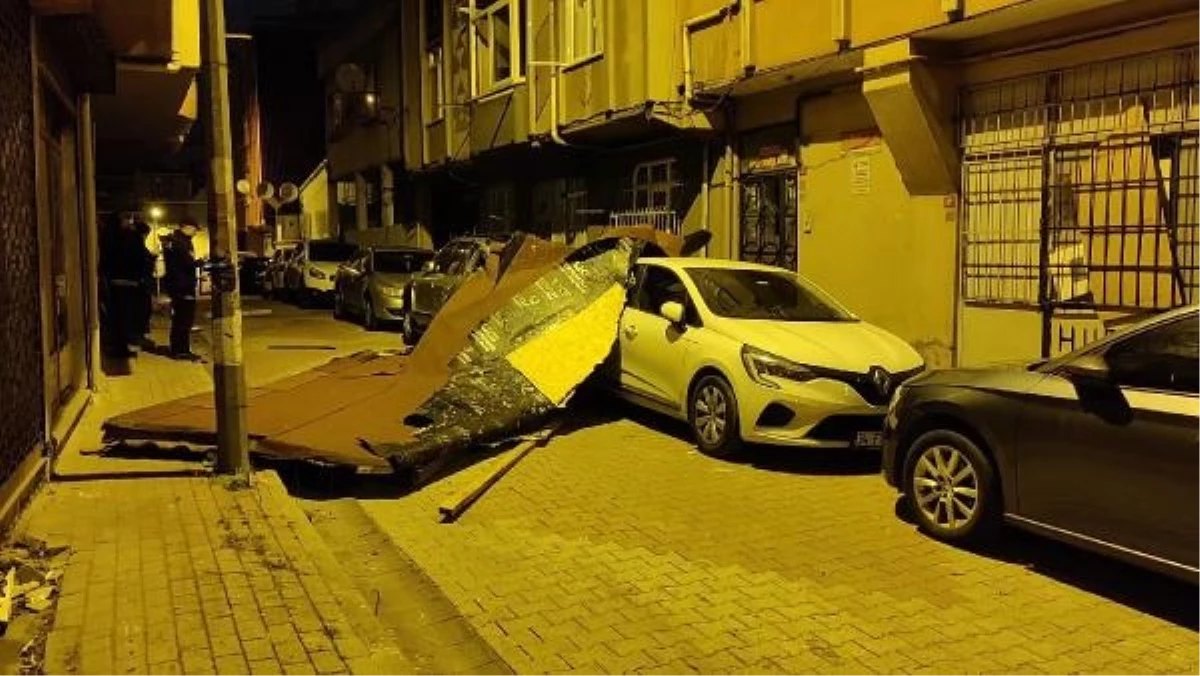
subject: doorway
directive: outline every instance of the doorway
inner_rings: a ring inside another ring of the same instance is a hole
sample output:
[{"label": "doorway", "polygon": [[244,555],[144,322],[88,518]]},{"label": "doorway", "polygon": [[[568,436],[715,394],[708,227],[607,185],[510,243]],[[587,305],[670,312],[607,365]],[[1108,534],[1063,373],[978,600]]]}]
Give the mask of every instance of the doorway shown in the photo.
[{"label": "doorway", "polygon": [[84,260],[79,195],[78,153],[74,115],[48,85],[42,88],[39,152],[41,161],[38,185],[39,236],[42,240],[43,271],[40,276],[42,289],[44,327],[46,404],[52,419],[67,400],[83,386],[86,373],[87,337],[83,275]]},{"label": "doorway", "polygon": [[777,266],[794,271],[798,271],[798,218],[797,176],[795,170],[745,176],[741,182],[740,258],[745,261]]}]

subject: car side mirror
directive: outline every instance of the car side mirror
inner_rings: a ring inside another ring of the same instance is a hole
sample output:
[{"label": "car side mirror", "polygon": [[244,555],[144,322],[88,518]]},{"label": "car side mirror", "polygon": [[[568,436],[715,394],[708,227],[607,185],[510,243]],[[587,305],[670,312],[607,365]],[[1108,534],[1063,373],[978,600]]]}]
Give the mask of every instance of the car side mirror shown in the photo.
[{"label": "car side mirror", "polygon": [[1062,374],[1073,382],[1083,385],[1108,385],[1112,383],[1112,377],[1108,366],[1100,355],[1085,355],[1064,364],[1061,368]]},{"label": "car side mirror", "polygon": [[433,261],[426,261],[421,268],[422,273],[432,273],[435,269],[435,265]]},{"label": "car side mirror", "polygon": [[667,301],[660,306],[660,315],[665,318],[673,324],[681,326],[684,322],[685,310],[683,305],[676,301]]}]

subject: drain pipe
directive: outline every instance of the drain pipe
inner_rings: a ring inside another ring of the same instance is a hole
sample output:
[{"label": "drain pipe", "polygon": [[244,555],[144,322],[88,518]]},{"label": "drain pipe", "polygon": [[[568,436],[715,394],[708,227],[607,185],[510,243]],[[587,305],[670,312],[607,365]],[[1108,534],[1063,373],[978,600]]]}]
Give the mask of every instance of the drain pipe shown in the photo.
[{"label": "drain pipe", "polygon": [[[558,108],[559,84],[562,66],[559,45],[558,17],[556,7],[558,2],[549,2],[549,13],[551,29],[552,57],[553,61],[550,94],[550,137],[558,145],[568,145],[559,132]],[[613,83],[609,83],[610,88]]]},{"label": "drain pipe", "polygon": [[535,62],[534,53],[536,43],[534,32],[534,25],[532,9],[530,4],[526,4],[523,8],[525,12],[525,32],[528,48],[525,56],[529,68],[527,89],[529,102],[528,106],[529,110],[527,116],[528,132],[530,135],[535,131],[537,120],[536,74],[533,70]]},{"label": "drain pipe", "polygon": [[[556,2],[550,2],[549,7],[549,21],[551,28],[551,40],[553,48],[552,61],[540,61],[532,59],[534,42],[532,13],[527,12],[526,21],[526,33],[529,37],[529,59],[528,64],[530,68],[542,67],[551,69],[549,92],[549,137],[556,145],[567,146],[571,145],[560,135],[558,116],[558,83],[562,68],[562,64],[558,54],[557,41],[557,14],[555,10]],[[532,121],[536,121],[535,75],[531,72],[529,78],[530,117]],[[534,122],[530,123],[532,131]]]},{"label": "drain pipe", "polygon": [[[703,230],[711,232],[710,213],[710,184],[711,180],[710,171],[710,143],[708,139],[705,139],[702,150],[701,216]],[[708,245],[704,245],[703,252],[704,257],[708,257]]]}]

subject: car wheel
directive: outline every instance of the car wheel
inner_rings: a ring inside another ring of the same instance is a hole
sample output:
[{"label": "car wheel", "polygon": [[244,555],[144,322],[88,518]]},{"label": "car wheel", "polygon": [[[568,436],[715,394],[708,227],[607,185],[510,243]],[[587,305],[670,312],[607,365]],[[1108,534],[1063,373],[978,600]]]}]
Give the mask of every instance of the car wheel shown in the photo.
[{"label": "car wheel", "polygon": [[742,440],[739,432],[737,403],[732,388],[723,377],[715,375],[706,375],[693,388],[689,402],[689,421],[698,446],[703,452],[715,457],[729,457],[734,455],[742,448]]},{"label": "car wheel", "polygon": [[340,290],[334,292],[333,305],[333,314],[335,319],[342,320],[346,318],[346,313],[344,305],[343,296]]},{"label": "car wheel", "polygon": [[378,321],[374,311],[373,303],[369,294],[363,298],[363,324],[366,330],[373,331],[377,330],[378,326]]},{"label": "car wheel", "polygon": [[420,339],[419,333],[416,326],[416,322],[414,318],[411,309],[404,314],[402,325],[402,333],[405,344],[410,347],[415,347]]},{"label": "car wheel", "polygon": [[993,464],[986,454],[968,437],[950,430],[935,430],[923,434],[913,443],[907,456],[904,486],[909,509],[923,530],[939,540],[956,543],[978,542],[990,535],[999,523],[1000,501]]}]

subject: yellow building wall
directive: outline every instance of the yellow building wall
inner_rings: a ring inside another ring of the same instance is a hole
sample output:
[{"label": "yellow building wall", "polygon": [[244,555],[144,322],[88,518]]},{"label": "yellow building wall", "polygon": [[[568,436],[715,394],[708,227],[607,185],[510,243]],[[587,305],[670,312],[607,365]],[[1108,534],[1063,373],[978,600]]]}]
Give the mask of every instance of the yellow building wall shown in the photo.
[{"label": "yellow building wall", "polygon": [[189,68],[198,69],[201,63],[200,48],[200,35],[199,31],[200,23],[199,0],[172,0],[172,48],[174,61],[182,68]]},{"label": "yellow building wall", "polygon": [[861,317],[899,335],[921,352],[931,367],[951,366],[953,345],[956,238],[955,212],[941,197],[911,197],[906,190],[886,144],[877,135],[868,105],[859,91],[847,91],[807,101],[801,108],[803,139],[801,153],[799,271],[837,297]]},{"label": "yellow building wall", "polygon": [[678,100],[676,89],[680,81],[677,13],[674,3],[660,0],[626,0],[602,3],[601,39],[603,47],[597,56],[582,61],[568,62],[562,51],[561,23],[563,19],[560,8],[552,17],[551,4],[562,0],[530,0],[533,22],[530,58],[535,61],[552,61],[554,56],[563,62],[557,83],[553,83],[554,69],[547,66],[531,66],[533,118],[531,130],[537,134],[548,134],[551,128],[551,87],[557,87],[557,121],[560,126],[599,119],[606,111],[626,109],[650,101]]},{"label": "yellow building wall", "polygon": [[[773,66],[834,53],[837,48],[833,29],[834,15],[834,0],[803,0],[783,1],[761,0],[756,3],[752,21],[752,37],[751,54],[756,65],[760,68],[769,68]],[[796,30],[799,23],[803,30]]]},{"label": "yellow building wall", "polygon": [[328,172],[323,168],[311,176],[308,181],[301,189],[299,199],[301,210],[302,233],[309,239],[323,239],[331,236],[330,220],[329,216],[330,206]]},{"label": "yellow building wall", "polygon": [[966,305],[963,309],[961,338],[963,347],[959,365],[970,366],[1030,360],[1041,354],[1041,332],[1042,320],[1039,310]]},{"label": "yellow building wall", "polygon": [[879,42],[947,22],[947,15],[941,11],[941,0],[911,0],[907,2],[896,2],[896,0],[850,0],[849,22],[851,45],[857,47]]}]

